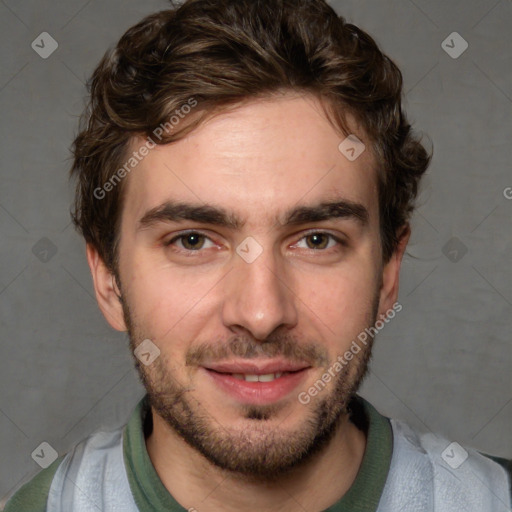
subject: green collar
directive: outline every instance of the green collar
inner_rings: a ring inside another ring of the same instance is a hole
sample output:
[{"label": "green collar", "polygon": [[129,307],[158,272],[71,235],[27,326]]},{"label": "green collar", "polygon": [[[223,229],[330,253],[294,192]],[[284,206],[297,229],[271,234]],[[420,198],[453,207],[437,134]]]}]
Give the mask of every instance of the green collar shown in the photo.
[{"label": "green collar", "polygon": [[[354,423],[367,431],[367,444],[361,467],[353,484],[344,496],[325,512],[372,512],[376,511],[388,474],[392,452],[392,430],[388,419],[380,414],[369,402],[358,396],[352,402],[352,414]],[[164,486],[154,468],[147,452],[143,426],[150,408],[146,395],[138,404],[124,430],[123,445],[125,464],[132,493],[140,512],[152,512],[156,510],[165,510],[169,512],[188,512],[172,496]]]}]

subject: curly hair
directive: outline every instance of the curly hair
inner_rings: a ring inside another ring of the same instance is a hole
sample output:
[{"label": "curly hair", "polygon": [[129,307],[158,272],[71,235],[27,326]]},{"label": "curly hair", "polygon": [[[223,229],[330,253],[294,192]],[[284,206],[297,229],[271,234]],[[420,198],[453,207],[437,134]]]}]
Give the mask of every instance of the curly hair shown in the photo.
[{"label": "curly hair", "polygon": [[[397,247],[400,230],[406,225],[413,210],[419,181],[429,164],[431,157],[412,130],[402,109],[402,74],[391,59],[383,54],[369,35],[337,14],[324,0],[188,0],[182,4],[146,17],[122,36],[115,48],[107,52],[95,70],[88,84],[90,95],[87,109],[82,116],[80,130],[73,144],[73,160],[71,175],[77,177],[75,201],[72,213],[73,222],[87,242],[94,246],[109,269],[115,273],[117,266],[120,219],[123,202],[123,181],[110,187],[108,194],[97,194],[99,189],[121,171],[120,167],[129,157],[130,142],[137,136],[148,137],[153,143],[166,144],[178,140],[198,126],[209,116],[244,101],[286,90],[312,94],[319,98],[330,121],[344,133],[348,135],[347,114],[351,114],[362,128],[377,163],[380,227],[383,258],[387,262]],[[188,121],[171,126],[169,122],[192,97],[197,106],[193,116],[187,116]],[[158,132],[158,141],[151,136]]]}]

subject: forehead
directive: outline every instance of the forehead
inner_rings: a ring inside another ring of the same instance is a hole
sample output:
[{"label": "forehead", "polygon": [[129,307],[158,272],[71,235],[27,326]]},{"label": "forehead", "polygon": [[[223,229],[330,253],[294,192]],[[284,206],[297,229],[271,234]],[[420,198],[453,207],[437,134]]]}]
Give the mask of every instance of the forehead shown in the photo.
[{"label": "forehead", "polygon": [[[354,155],[345,151],[352,139],[343,144],[346,137],[329,122],[320,102],[313,97],[288,94],[277,98],[252,100],[233,110],[222,112],[209,119],[181,140],[170,144],[157,146],[145,156],[127,178],[125,204],[126,216],[134,218],[170,199],[199,203],[221,205],[251,223],[251,219],[274,221],[283,212],[298,204],[305,204],[342,197],[353,202],[365,204],[372,218],[376,213],[377,182],[374,161],[367,144],[362,153],[355,159],[346,157]],[[346,116],[358,139],[366,139],[351,117]],[[132,139],[131,152],[144,144],[145,138]],[[364,146],[354,147],[358,153]]]}]

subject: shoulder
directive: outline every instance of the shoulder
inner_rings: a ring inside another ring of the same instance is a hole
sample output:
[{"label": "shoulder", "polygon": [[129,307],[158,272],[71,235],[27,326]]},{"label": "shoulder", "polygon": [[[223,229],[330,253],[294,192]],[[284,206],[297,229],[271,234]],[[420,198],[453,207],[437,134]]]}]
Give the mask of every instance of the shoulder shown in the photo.
[{"label": "shoulder", "polygon": [[116,460],[118,468],[122,457],[121,447],[122,433],[122,428],[106,432],[102,431],[91,434],[80,442],[70,451],[56,460],[47,468],[41,471],[31,480],[20,488],[7,502],[4,512],[45,512],[49,501],[49,496],[56,488],[60,490],[68,476],[73,472],[72,482],[79,476],[92,481],[108,464],[112,465],[112,461]]},{"label": "shoulder", "polygon": [[[418,491],[426,486],[425,482],[429,482],[426,492],[432,495],[434,509],[445,510],[499,510],[500,506],[511,504],[510,476],[510,461],[503,459],[496,459],[482,454],[473,449],[448,440],[435,434],[418,432],[403,422],[391,420],[394,443],[392,466],[399,480],[401,475],[405,478],[417,477]],[[460,507],[467,503],[467,508]]]},{"label": "shoulder", "polygon": [[9,500],[6,505],[4,512],[45,512],[46,508],[49,491],[56,472],[62,462],[64,455],[56,460],[47,468],[41,471],[31,480],[20,488]]}]

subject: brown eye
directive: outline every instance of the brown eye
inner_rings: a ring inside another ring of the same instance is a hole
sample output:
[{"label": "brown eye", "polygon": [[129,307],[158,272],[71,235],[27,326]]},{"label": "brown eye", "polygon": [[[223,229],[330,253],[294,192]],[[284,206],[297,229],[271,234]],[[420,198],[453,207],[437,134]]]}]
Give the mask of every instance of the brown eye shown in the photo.
[{"label": "brown eye", "polygon": [[209,241],[211,248],[214,244],[206,235],[196,232],[189,232],[187,233],[183,233],[174,237],[164,245],[169,246],[175,246],[178,250],[192,252],[199,252],[201,249],[208,248],[206,245]]},{"label": "brown eye", "polygon": [[325,233],[313,233],[315,234],[307,235],[305,238],[308,248],[313,249],[325,249],[329,243],[329,239],[333,237]]},{"label": "brown eye", "polygon": [[197,250],[202,248],[205,240],[205,236],[200,234],[194,233],[183,235],[179,238],[183,241],[182,242],[183,247],[188,250]]},{"label": "brown eye", "polygon": [[304,235],[295,245],[297,247],[303,249],[316,250],[324,252],[333,252],[329,250],[338,250],[345,246],[343,240],[327,232],[316,231],[318,232],[311,232]]}]

